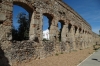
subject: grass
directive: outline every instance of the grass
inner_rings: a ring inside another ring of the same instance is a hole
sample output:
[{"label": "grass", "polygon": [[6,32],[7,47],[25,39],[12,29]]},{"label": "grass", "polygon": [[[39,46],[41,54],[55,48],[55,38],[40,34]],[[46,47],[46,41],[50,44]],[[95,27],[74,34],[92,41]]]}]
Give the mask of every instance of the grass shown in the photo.
[{"label": "grass", "polygon": [[58,56],[60,54],[56,53],[55,55]]},{"label": "grass", "polygon": [[81,63],[83,61],[81,60],[78,62]]},{"label": "grass", "polygon": [[63,52],[60,53],[63,54]]},{"label": "grass", "polygon": [[100,46],[98,45],[93,45],[93,50],[98,51],[96,50],[100,49]]},{"label": "grass", "polygon": [[72,50],[76,52],[78,50]]},{"label": "grass", "polygon": [[91,54],[90,51],[89,54]]},{"label": "grass", "polygon": [[80,50],[82,50],[81,48]]}]

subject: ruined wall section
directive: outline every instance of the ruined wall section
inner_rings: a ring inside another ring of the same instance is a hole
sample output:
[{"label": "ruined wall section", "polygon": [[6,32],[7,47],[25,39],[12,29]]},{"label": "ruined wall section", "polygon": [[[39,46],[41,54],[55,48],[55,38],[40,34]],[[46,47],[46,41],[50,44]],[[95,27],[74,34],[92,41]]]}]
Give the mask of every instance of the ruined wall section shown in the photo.
[{"label": "ruined wall section", "polygon": [[[57,24],[59,20],[63,20],[66,25],[65,25],[67,28],[67,24],[70,23],[73,25],[74,25],[82,29],[84,28],[82,27],[86,27],[84,29],[84,31],[90,32],[89,33],[91,32],[90,27],[79,15],[76,15],[78,14],[74,12],[73,9],[72,9],[68,6],[62,2],[61,1],[49,0],[50,1],[45,0],[41,1],[40,0],[36,0],[32,1],[29,0],[25,1],[19,1],[21,2],[28,3],[26,2],[31,2],[31,5],[36,8],[33,15],[31,16],[33,16],[31,21],[30,34],[30,38],[32,37],[31,32],[33,33],[34,31],[34,35],[32,35],[36,37],[34,38],[38,37],[38,40],[41,41],[42,41],[42,26],[40,25],[44,25],[42,23],[42,19],[43,13],[47,13],[51,15],[53,17],[53,21],[52,19],[50,30],[51,30],[51,37],[54,36],[57,31],[53,30],[56,29],[56,30],[58,29]],[[1,24],[0,22],[0,26],[4,26],[6,28],[1,27],[3,28],[0,28],[1,32],[1,36],[0,37],[1,39],[3,35],[2,34],[3,34],[7,36],[8,35],[9,39],[11,39],[10,35],[11,35],[10,31],[11,33],[12,16],[12,11],[13,1],[2,1],[2,3],[0,3],[1,7],[1,11],[0,13],[4,14],[4,17],[6,18],[3,18]],[[6,35],[5,32],[6,34],[6,30],[8,34]],[[18,0],[13,0],[16,1]],[[5,33],[3,33],[4,31]]]},{"label": "ruined wall section", "polygon": [[[0,15],[0,46],[9,60],[10,61],[14,62],[15,59],[15,65],[16,63],[16,62],[20,62],[24,60],[40,58],[44,58],[48,56],[51,56],[57,53],[69,52],[73,50],[77,50],[82,49],[89,47],[93,45],[91,41],[93,40],[91,27],[90,26],[85,20],[81,17],[72,9],[67,5],[61,1],[55,0],[7,0],[0,2],[1,7],[0,8],[0,14],[4,15],[3,16],[3,19]],[[29,34],[30,40],[24,41],[10,41],[12,38],[11,34],[12,20],[12,14],[13,4],[16,4],[24,7],[29,12],[31,12],[32,16],[30,19],[31,19],[30,25],[30,29]],[[50,24],[49,28],[50,32],[50,41],[43,41],[43,34],[42,36],[43,28],[42,30],[43,22],[43,15],[47,16],[50,20]],[[61,34],[61,41],[59,40],[59,36],[58,25],[57,25],[59,21],[61,21],[63,25],[62,31]],[[69,23],[72,26],[69,31]],[[75,31],[75,27],[77,27],[76,34]],[[29,8],[26,7],[28,6]],[[94,42],[96,41],[95,39]],[[32,9],[29,9],[30,8]]]},{"label": "ruined wall section", "polygon": [[[76,37],[79,37],[78,39],[81,41],[79,41],[81,45],[83,42],[83,46],[84,44],[93,45],[91,44],[92,42],[92,38],[91,40],[92,36],[92,33],[91,26],[79,15],[70,7],[61,1],[57,1],[61,6],[67,10],[68,11],[64,13],[68,13],[65,15],[69,15],[67,17],[67,21],[68,19],[70,23],[74,26],[76,26],[81,29],[81,32],[79,34],[78,33]],[[72,36],[73,40],[77,39],[77,38],[76,39],[74,35],[72,35],[73,37]],[[74,29],[74,28],[73,27],[73,29]],[[74,34],[74,33],[73,32],[73,34]],[[71,36],[71,35],[70,34],[70,36]],[[85,36],[85,37],[84,38],[84,36]]]},{"label": "ruined wall section", "polygon": [[11,25],[12,21],[11,22],[12,18],[12,11],[11,13],[12,9],[11,7],[13,6],[9,3],[11,2],[3,1],[0,3],[1,7],[0,8],[0,15],[3,15],[1,16],[0,17],[0,23],[1,21],[0,25],[1,29],[0,27],[0,41],[5,34],[5,33],[9,33],[7,32],[12,30],[9,29],[11,29]]},{"label": "ruined wall section", "polygon": [[1,0],[0,7],[0,47],[4,52],[6,58],[7,56],[8,60],[8,61],[12,61],[10,60],[11,58],[11,44],[12,44],[10,40],[12,40],[12,35],[11,31],[12,27],[11,24],[12,26],[12,6],[11,1],[3,0]]},{"label": "ruined wall section", "polygon": [[[79,45],[81,44],[84,45],[90,44],[91,46],[91,41],[92,33],[90,25],[72,9],[68,6],[62,2],[61,1],[53,0],[48,0],[50,1],[46,0],[41,1],[39,0],[34,0],[34,2],[33,6],[36,8],[32,17],[32,19],[31,24],[32,24],[30,32],[31,33],[30,36],[31,38],[29,39],[38,38],[39,42],[41,42],[42,45],[42,27],[43,23],[42,18],[43,18],[43,14],[46,14],[50,16],[48,17],[52,16],[53,19],[51,20],[50,25],[50,41],[58,41],[59,37],[59,33],[57,24],[59,20],[61,20],[65,23],[64,24],[63,26],[65,27],[61,30],[63,30],[61,36],[62,34],[62,41],[66,42],[66,41],[70,43],[68,44],[72,43],[71,46],[72,44],[74,48],[75,44],[74,46],[75,42],[78,42],[75,39],[80,40],[78,41]],[[71,30],[72,31],[68,32],[68,26],[69,22],[72,26]],[[75,34],[74,31],[75,33],[75,28],[73,27],[77,26],[78,28],[76,35],[73,34]],[[80,33],[79,34],[79,29],[81,29]]]},{"label": "ruined wall section", "polygon": [[93,41],[93,45],[98,44],[100,44],[100,36],[98,36],[98,33],[97,35],[94,31],[92,34],[93,38],[92,37]]},{"label": "ruined wall section", "polygon": [[[11,28],[12,20],[12,4],[10,3],[11,1],[10,2],[5,0],[1,0],[0,5],[0,49],[2,49],[4,53],[5,57],[9,58],[8,59],[9,62],[11,58],[11,44],[13,44],[9,41],[12,40],[12,35],[11,31],[12,27]],[[5,59],[5,58],[4,57],[4,59]],[[0,60],[1,60],[1,59],[0,58]],[[6,63],[7,63],[7,62],[6,61]]]}]

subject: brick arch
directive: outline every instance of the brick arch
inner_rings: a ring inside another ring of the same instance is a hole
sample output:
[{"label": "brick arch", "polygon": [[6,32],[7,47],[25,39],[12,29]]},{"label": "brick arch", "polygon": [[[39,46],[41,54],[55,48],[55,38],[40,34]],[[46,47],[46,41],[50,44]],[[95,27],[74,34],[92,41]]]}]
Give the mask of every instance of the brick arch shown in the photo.
[{"label": "brick arch", "polygon": [[20,6],[30,13],[32,13],[35,8],[34,8],[30,2],[19,0],[14,0],[13,3],[13,5],[17,5]]}]

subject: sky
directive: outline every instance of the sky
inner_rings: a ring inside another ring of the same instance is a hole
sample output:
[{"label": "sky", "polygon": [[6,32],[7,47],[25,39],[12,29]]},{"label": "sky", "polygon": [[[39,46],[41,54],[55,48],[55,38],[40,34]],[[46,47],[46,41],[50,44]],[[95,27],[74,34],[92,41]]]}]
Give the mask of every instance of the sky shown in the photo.
[{"label": "sky", "polygon": [[[93,32],[97,33],[98,34],[99,34],[100,26],[100,0],[62,0],[66,3],[72,8],[81,16],[84,18],[82,19],[84,19],[91,25]],[[18,27],[17,20],[16,18],[18,13],[23,12],[27,13],[28,15],[27,11],[24,11],[26,10],[21,7],[14,5],[13,12],[13,25],[16,27]],[[46,30],[48,27],[48,22],[47,24],[48,20],[47,17],[44,16],[43,20],[45,21],[43,22],[44,24],[43,30]]]},{"label": "sky", "polygon": [[62,0],[66,3],[72,8],[81,16],[84,18],[82,19],[84,19],[91,25],[92,29],[92,31],[98,34],[99,34],[100,26],[100,0]]},{"label": "sky", "polygon": [[23,12],[28,15],[28,12],[23,8],[19,6],[15,5],[13,5],[13,25],[17,30],[17,28],[19,25],[17,22],[18,18],[17,17],[19,13]]}]

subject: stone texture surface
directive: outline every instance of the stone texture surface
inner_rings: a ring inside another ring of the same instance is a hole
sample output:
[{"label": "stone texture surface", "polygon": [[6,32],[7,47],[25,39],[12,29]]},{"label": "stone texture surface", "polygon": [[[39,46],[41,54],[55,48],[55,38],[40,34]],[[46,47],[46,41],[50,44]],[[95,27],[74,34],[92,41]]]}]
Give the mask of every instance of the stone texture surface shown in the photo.
[{"label": "stone texture surface", "polygon": [[[7,58],[9,62],[8,66],[9,66],[9,63],[12,66],[12,62],[20,62],[26,60],[30,60],[30,58],[36,59],[43,58],[50,56],[57,53],[66,53],[70,52],[74,50],[84,49],[93,45],[97,43],[100,43],[100,37],[92,31],[91,26],[77,13],[69,6],[62,1],[60,0],[0,0],[0,49],[5,53],[1,55],[3,55]],[[29,40],[25,41],[20,41],[22,42],[17,41],[13,41],[12,43],[12,17],[13,7],[14,3],[16,5],[18,5],[24,8],[29,12],[31,21],[30,22]],[[50,41],[43,41],[43,35],[42,31],[43,21],[43,15],[47,16],[49,20]],[[58,24],[59,20],[61,22],[62,26],[61,30],[58,30]]]}]

